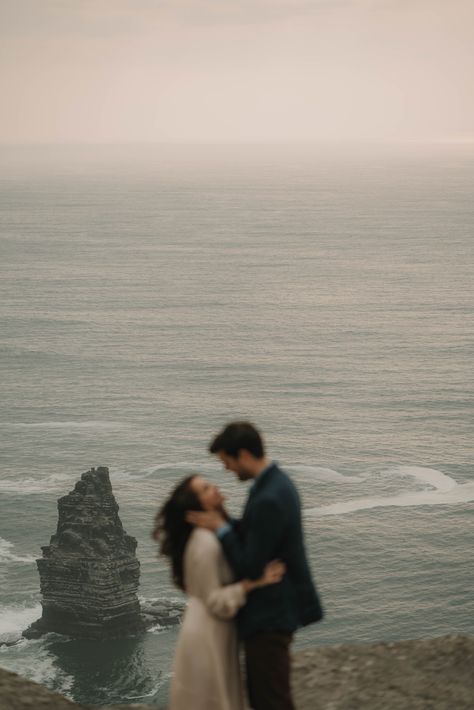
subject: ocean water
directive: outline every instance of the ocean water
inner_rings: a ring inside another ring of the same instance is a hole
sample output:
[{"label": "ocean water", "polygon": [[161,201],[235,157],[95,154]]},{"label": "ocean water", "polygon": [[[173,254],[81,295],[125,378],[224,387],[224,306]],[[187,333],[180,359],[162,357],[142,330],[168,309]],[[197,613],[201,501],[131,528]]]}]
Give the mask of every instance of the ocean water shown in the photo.
[{"label": "ocean water", "polygon": [[[179,597],[149,536],[155,512],[177,479],[194,470],[220,484],[235,514],[244,502],[247,489],[206,454],[208,441],[227,419],[250,418],[264,430],[270,454],[292,475],[301,492],[309,560],[326,609],[325,621],[298,632],[295,647],[429,637],[455,632],[474,633],[473,568],[473,307],[474,147],[464,145],[434,146],[399,145],[334,148],[253,146],[5,147],[0,148],[0,422],[1,444],[0,501],[0,640],[12,640],[40,614],[39,579],[34,561],[57,527],[56,502],[90,466],[108,465],[125,529],[137,538],[142,570],[140,595],[146,599]],[[0,664],[86,703],[138,701],[164,706],[177,630],[156,628],[141,637],[108,644],[72,641],[59,635],[0,648]]]}]

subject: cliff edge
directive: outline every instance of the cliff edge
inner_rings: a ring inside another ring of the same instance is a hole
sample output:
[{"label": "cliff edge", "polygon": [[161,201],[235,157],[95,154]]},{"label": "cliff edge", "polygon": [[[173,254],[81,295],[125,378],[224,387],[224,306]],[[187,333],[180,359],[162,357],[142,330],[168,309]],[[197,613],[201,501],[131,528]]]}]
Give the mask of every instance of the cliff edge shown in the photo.
[{"label": "cliff edge", "polygon": [[[296,710],[471,710],[474,706],[474,636],[455,635],[433,639],[362,645],[345,645],[306,650],[295,653],[293,667],[293,685]],[[0,669],[0,709],[6,710],[85,710],[84,706],[80,706],[30,681]],[[128,706],[120,705],[112,710],[150,710],[149,706],[139,705]]]}]

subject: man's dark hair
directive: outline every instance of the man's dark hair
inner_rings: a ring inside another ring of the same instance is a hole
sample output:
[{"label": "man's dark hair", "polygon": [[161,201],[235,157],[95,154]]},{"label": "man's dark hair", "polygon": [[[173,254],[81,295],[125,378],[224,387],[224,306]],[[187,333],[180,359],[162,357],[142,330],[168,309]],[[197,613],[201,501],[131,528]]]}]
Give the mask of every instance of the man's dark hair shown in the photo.
[{"label": "man's dark hair", "polygon": [[246,450],[254,456],[259,459],[264,457],[265,453],[263,441],[261,436],[257,429],[249,422],[243,421],[229,423],[213,440],[209,446],[209,452],[215,454],[221,451],[230,456],[237,457],[240,450]]}]

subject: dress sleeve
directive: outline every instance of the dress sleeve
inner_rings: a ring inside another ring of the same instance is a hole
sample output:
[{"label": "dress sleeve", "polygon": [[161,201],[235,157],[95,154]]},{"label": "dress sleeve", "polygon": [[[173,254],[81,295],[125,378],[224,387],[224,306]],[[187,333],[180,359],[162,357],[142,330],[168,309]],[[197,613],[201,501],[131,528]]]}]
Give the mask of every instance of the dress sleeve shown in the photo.
[{"label": "dress sleeve", "polygon": [[219,543],[212,532],[204,531],[198,531],[190,541],[185,560],[185,572],[186,590],[189,595],[197,597],[202,600],[212,614],[221,619],[231,619],[246,602],[246,594],[241,583],[225,584],[222,579],[222,553]]}]

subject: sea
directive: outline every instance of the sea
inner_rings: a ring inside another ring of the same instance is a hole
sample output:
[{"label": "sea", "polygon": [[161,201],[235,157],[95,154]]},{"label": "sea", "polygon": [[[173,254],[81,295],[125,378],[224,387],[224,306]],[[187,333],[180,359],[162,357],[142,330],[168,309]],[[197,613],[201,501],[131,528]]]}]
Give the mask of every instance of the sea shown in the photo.
[{"label": "sea", "polygon": [[207,454],[207,444],[225,422],[247,418],[263,430],[269,454],[291,475],[301,494],[306,542],[311,568],[326,611],[324,622],[299,630],[293,648],[474,633],[473,557],[474,541],[473,371],[474,144],[399,144],[385,145],[29,145],[0,147],[0,434],[0,640],[18,643],[0,646],[0,664],[82,703],[141,703],[165,706],[178,628],[156,627],[141,636],[107,643],[73,640],[53,633],[38,640],[19,640],[21,631],[41,615],[37,559],[57,527],[57,502],[91,466],[108,465],[124,528],[138,540],[142,600],[182,599],[150,535],[156,512],[178,480],[195,471],[220,485],[232,514],[239,515],[248,489]]}]

